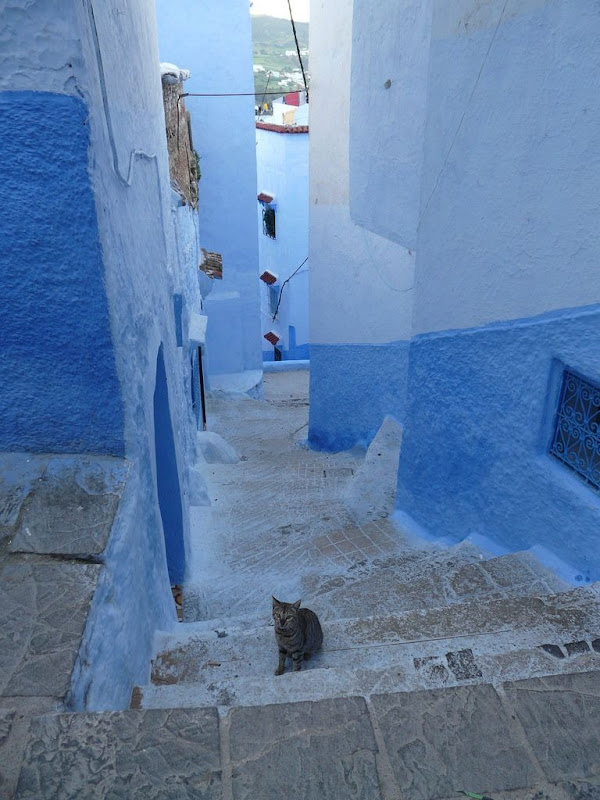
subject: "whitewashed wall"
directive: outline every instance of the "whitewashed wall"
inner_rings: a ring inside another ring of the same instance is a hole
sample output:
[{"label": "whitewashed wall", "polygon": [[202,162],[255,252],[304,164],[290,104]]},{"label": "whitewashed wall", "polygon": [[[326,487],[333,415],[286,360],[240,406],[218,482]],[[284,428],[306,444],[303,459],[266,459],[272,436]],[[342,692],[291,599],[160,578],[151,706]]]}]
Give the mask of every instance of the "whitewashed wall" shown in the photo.
[{"label": "whitewashed wall", "polygon": [[[256,128],[258,192],[267,192],[274,196],[276,205],[276,239],[271,239],[263,234],[261,208],[259,207],[258,232],[260,273],[267,269],[278,276],[278,291],[284,282],[305,260],[308,254],[308,158],[309,134],[277,132]],[[309,338],[308,321],[308,262],[283,288],[277,321],[273,322],[269,302],[269,289],[265,284],[261,288],[262,334],[272,329],[282,337],[278,347],[283,350],[284,358],[307,358]],[[295,327],[296,351],[290,352],[289,325]],[[273,348],[264,340],[263,345],[263,357],[267,360],[273,359]]]},{"label": "whitewashed wall", "polygon": [[[201,247],[223,254],[223,281],[213,281],[213,288],[206,298],[205,307],[210,320],[207,331],[207,353],[209,373],[214,374],[258,370],[261,366],[260,303],[257,278],[258,264],[255,139],[254,132],[254,97],[190,97],[185,100],[191,113],[194,146],[200,157],[201,179],[199,185],[199,234]],[[185,82],[185,91],[192,93],[253,93],[251,27],[248,3],[244,0],[216,3],[205,0],[156,0],[161,60],[179,64],[191,71],[191,78]]]}]

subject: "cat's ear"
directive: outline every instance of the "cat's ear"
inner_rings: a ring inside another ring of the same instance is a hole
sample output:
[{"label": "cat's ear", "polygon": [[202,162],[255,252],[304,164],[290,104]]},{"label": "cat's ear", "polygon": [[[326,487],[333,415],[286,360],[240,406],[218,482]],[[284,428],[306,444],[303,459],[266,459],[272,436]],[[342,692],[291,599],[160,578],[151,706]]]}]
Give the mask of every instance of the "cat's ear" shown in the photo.
[{"label": "cat's ear", "polygon": [[281,606],[281,602],[277,600],[273,595],[272,597],[272,603],[273,607],[280,606]]},{"label": "cat's ear", "polygon": [[293,603],[293,607],[297,609],[299,609],[301,604],[301,600],[296,601],[298,602]]}]

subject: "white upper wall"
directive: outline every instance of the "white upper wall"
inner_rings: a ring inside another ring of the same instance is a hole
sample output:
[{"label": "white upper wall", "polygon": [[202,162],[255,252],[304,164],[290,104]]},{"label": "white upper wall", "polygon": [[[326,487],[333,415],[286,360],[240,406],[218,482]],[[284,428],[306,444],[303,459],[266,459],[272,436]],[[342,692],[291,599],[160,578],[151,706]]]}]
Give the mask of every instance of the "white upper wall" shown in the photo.
[{"label": "white upper wall", "polygon": [[[352,73],[353,28],[353,1],[340,0],[334,3],[313,3],[311,8],[310,177],[310,216],[309,239],[311,344],[382,343],[409,339],[411,328],[414,251],[353,221],[350,211],[350,108],[352,91],[362,92],[361,83],[370,79],[358,71]],[[369,24],[373,23],[376,36],[381,24],[379,11],[363,20],[367,28],[359,35],[370,36]],[[381,58],[382,74],[392,68],[396,58],[394,49]],[[396,0],[388,0],[380,5],[394,9]],[[400,116],[403,110],[397,106],[393,114]],[[355,0],[369,6],[367,0]]]},{"label": "white upper wall", "polygon": [[47,0],[43,3],[25,3],[21,0],[4,0],[0,6],[0,14],[2,27],[0,53],[0,91],[44,91],[65,94],[76,94],[76,75],[80,74],[83,67],[81,46],[78,36],[78,20],[75,5],[68,0]]},{"label": "white upper wall", "polygon": [[431,26],[431,0],[398,0],[392,3],[377,3],[355,2],[353,27],[352,88],[350,119],[350,164],[351,214],[354,221],[381,235],[412,249],[416,247],[427,96],[428,61]]},{"label": "white upper wall", "polygon": [[223,97],[187,97],[186,105],[191,114],[194,147],[200,156],[201,179],[199,183],[199,236],[202,247],[223,254],[223,281],[215,281],[206,302],[209,319],[207,334],[207,352],[210,372],[235,372],[245,369],[259,369],[262,362],[260,338],[255,143],[251,26],[248,0],[231,0],[218,4],[211,0],[156,0],[161,60],[176,63],[190,70],[192,76],[185,82],[185,91],[192,93],[250,93],[251,96]]},{"label": "white upper wall", "polygon": [[497,321],[531,317],[552,310],[582,306],[600,302],[598,196],[600,157],[598,153],[600,62],[600,17],[595,3],[585,1],[576,4],[563,0],[489,0],[484,5],[477,0],[436,0],[430,63],[428,110],[414,322],[415,333],[476,326]]},{"label": "white upper wall", "polygon": [[[274,195],[276,206],[276,239],[268,238],[262,231],[262,216],[259,220],[259,248],[260,272],[268,270],[277,275],[279,287],[308,256],[308,171],[309,133],[283,133],[256,129],[258,192],[264,191]],[[299,345],[309,343],[308,320],[308,294],[306,276],[308,265],[304,265],[302,275],[298,274],[284,287],[279,315],[279,325],[284,348],[288,347],[288,325],[296,327],[296,340]],[[267,302],[267,288],[262,289],[263,298],[263,333],[273,328]]]}]

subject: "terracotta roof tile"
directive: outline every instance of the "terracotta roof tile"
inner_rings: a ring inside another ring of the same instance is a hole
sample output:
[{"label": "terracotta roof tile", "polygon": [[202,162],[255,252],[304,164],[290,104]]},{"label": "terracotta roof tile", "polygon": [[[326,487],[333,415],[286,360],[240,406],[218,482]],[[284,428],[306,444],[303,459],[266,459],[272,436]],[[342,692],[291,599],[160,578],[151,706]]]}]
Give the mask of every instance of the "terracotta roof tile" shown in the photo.
[{"label": "terracotta roof tile", "polygon": [[289,126],[260,122],[256,122],[256,128],[258,129],[281,133],[294,134],[301,134],[309,132],[309,126]]},{"label": "terracotta roof tile", "polygon": [[262,192],[257,195],[257,197],[258,201],[267,203],[271,203],[273,201],[273,197],[266,193]]},{"label": "terracotta roof tile", "polygon": [[268,341],[273,345],[275,346],[278,342],[280,337],[279,337],[272,331],[270,331],[264,335],[264,338]]},{"label": "terracotta roof tile", "polygon": [[260,275],[260,279],[264,282],[269,285],[275,284],[277,281],[277,276],[267,270]]}]

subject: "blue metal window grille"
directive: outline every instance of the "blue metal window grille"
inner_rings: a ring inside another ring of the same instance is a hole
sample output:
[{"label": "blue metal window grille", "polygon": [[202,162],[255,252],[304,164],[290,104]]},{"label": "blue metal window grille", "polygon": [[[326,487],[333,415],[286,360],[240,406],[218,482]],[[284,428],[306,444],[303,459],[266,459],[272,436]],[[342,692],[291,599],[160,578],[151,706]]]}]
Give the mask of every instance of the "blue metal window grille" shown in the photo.
[{"label": "blue metal window grille", "polygon": [[277,306],[279,298],[279,290],[271,286],[268,287],[269,299],[269,308],[271,315],[275,314],[277,310]]},{"label": "blue metal window grille", "polygon": [[263,223],[263,234],[275,240],[276,236],[276,221],[275,208],[267,205],[263,209],[262,215]]},{"label": "blue metal window grille", "polygon": [[600,490],[600,387],[593,384],[572,373],[565,370],[553,440],[549,452],[576,472],[588,483]]}]

